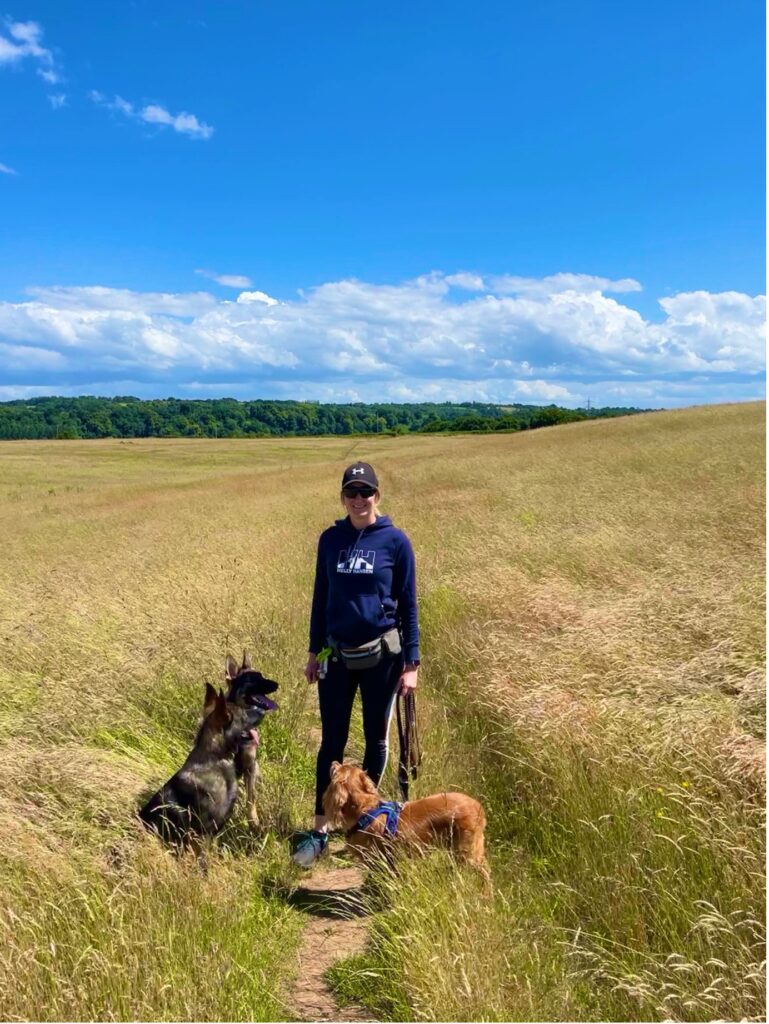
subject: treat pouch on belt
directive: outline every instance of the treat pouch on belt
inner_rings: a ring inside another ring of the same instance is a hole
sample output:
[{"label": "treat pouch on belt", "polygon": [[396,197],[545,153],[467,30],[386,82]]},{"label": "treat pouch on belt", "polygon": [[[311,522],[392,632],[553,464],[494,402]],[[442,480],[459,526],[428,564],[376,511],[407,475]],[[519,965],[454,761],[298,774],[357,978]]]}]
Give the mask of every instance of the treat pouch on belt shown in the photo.
[{"label": "treat pouch on belt", "polygon": [[402,649],[399,631],[395,627],[371,642],[355,647],[350,647],[329,638],[329,643],[339,655],[348,670],[360,670],[369,669],[377,666],[386,654],[392,655],[400,653]]}]

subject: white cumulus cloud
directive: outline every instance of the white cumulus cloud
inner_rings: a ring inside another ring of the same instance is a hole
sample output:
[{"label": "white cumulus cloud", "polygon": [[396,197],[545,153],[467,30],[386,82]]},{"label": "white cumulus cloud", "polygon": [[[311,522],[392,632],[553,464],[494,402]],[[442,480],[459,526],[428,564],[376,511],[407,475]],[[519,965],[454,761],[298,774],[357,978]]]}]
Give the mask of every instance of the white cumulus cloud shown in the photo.
[{"label": "white cumulus cloud", "polygon": [[[98,286],[29,288],[26,302],[0,303],[0,386],[68,388],[89,382],[103,393],[127,393],[126,381],[134,381],[134,393],[197,393],[374,401],[467,400],[583,403],[655,406],[758,396],[763,389],[765,297],[734,293],[685,292],[661,299],[659,321],[650,321],[608,292],[639,290],[636,282],[569,273],[538,279],[502,276],[485,280],[483,291],[462,272],[451,275],[432,273],[393,286],[348,279],[330,282],[281,302],[262,291],[242,290],[235,300],[219,300],[207,292],[142,292]],[[214,278],[238,277],[205,272]]]},{"label": "white cumulus cloud", "polygon": [[763,360],[765,341],[766,302],[763,296],[753,299],[745,294],[731,291],[715,294],[703,291],[695,291],[661,299],[660,304],[667,314],[666,322],[655,332],[662,344],[679,345],[685,340],[688,349],[708,365],[719,365],[730,372],[748,363],[755,365]]},{"label": "white cumulus cloud", "polygon": [[238,296],[236,300],[238,304],[242,304],[261,303],[267,306],[274,306],[278,304],[277,300],[261,291],[243,291]]}]

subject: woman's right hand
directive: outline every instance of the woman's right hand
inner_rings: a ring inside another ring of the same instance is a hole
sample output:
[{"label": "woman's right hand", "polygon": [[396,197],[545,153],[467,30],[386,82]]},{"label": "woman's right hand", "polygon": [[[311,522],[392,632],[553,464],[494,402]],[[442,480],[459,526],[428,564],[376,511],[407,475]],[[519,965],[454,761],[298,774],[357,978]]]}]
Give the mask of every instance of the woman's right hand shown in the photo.
[{"label": "woman's right hand", "polygon": [[316,654],[309,652],[308,659],[304,672],[307,682],[311,684],[317,682],[319,671],[319,665]]}]

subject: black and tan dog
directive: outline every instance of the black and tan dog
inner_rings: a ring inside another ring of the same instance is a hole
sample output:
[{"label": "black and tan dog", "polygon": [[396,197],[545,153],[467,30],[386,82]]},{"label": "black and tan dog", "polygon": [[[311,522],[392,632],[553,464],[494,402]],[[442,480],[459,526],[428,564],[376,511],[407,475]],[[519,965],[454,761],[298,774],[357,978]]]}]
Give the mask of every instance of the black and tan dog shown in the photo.
[{"label": "black and tan dog", "polygon": [[[279,688],[277,683],[263,676],[261,672],[253,669],[250,656],[245,650],[240,667],[229,653],[225,662],[225,680],[228,684],[227,700],[247,709],[260,709],[263,716],[268,711],[277,709],[277,704],[266,695],[274,692]],[[243,777],[245,782],[249,824],[258,827],[259,821],[256,806],[256,782],[261,777],[257,757],[260,742],[258,730],[254,729],[251,737],[241,745],[236,756],[235,764],[238,777]]]},{"label": "black and tan dog", "polygon": [[230,816],[237,798],[239,774],[238,759],[241,751],[258,743],[257,726],[268,710],[274,709],[277,705],[265,697],[249,706],[244,706],[226,699],[223,693],[206,684],[203,717],[191,752],[178,772],[154,794],[138,813],[141,820],[167,842],[187,846],[196,836],[213,835],[220,831]]}]

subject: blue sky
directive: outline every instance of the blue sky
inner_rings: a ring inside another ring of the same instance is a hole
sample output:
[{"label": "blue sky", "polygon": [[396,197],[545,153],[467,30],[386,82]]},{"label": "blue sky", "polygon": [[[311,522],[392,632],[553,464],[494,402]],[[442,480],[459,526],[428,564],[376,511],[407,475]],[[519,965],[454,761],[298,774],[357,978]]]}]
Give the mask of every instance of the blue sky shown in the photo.
[{"label": "blue sky", "polygon": [[366,3],[42,2],[15,0],[0,22],[0,399],[50,393],[315,398],[328,401],[441,399],[675,406],[761,397],[763,392],[764,193],[763,8],[758,2],[589,3]]}]

